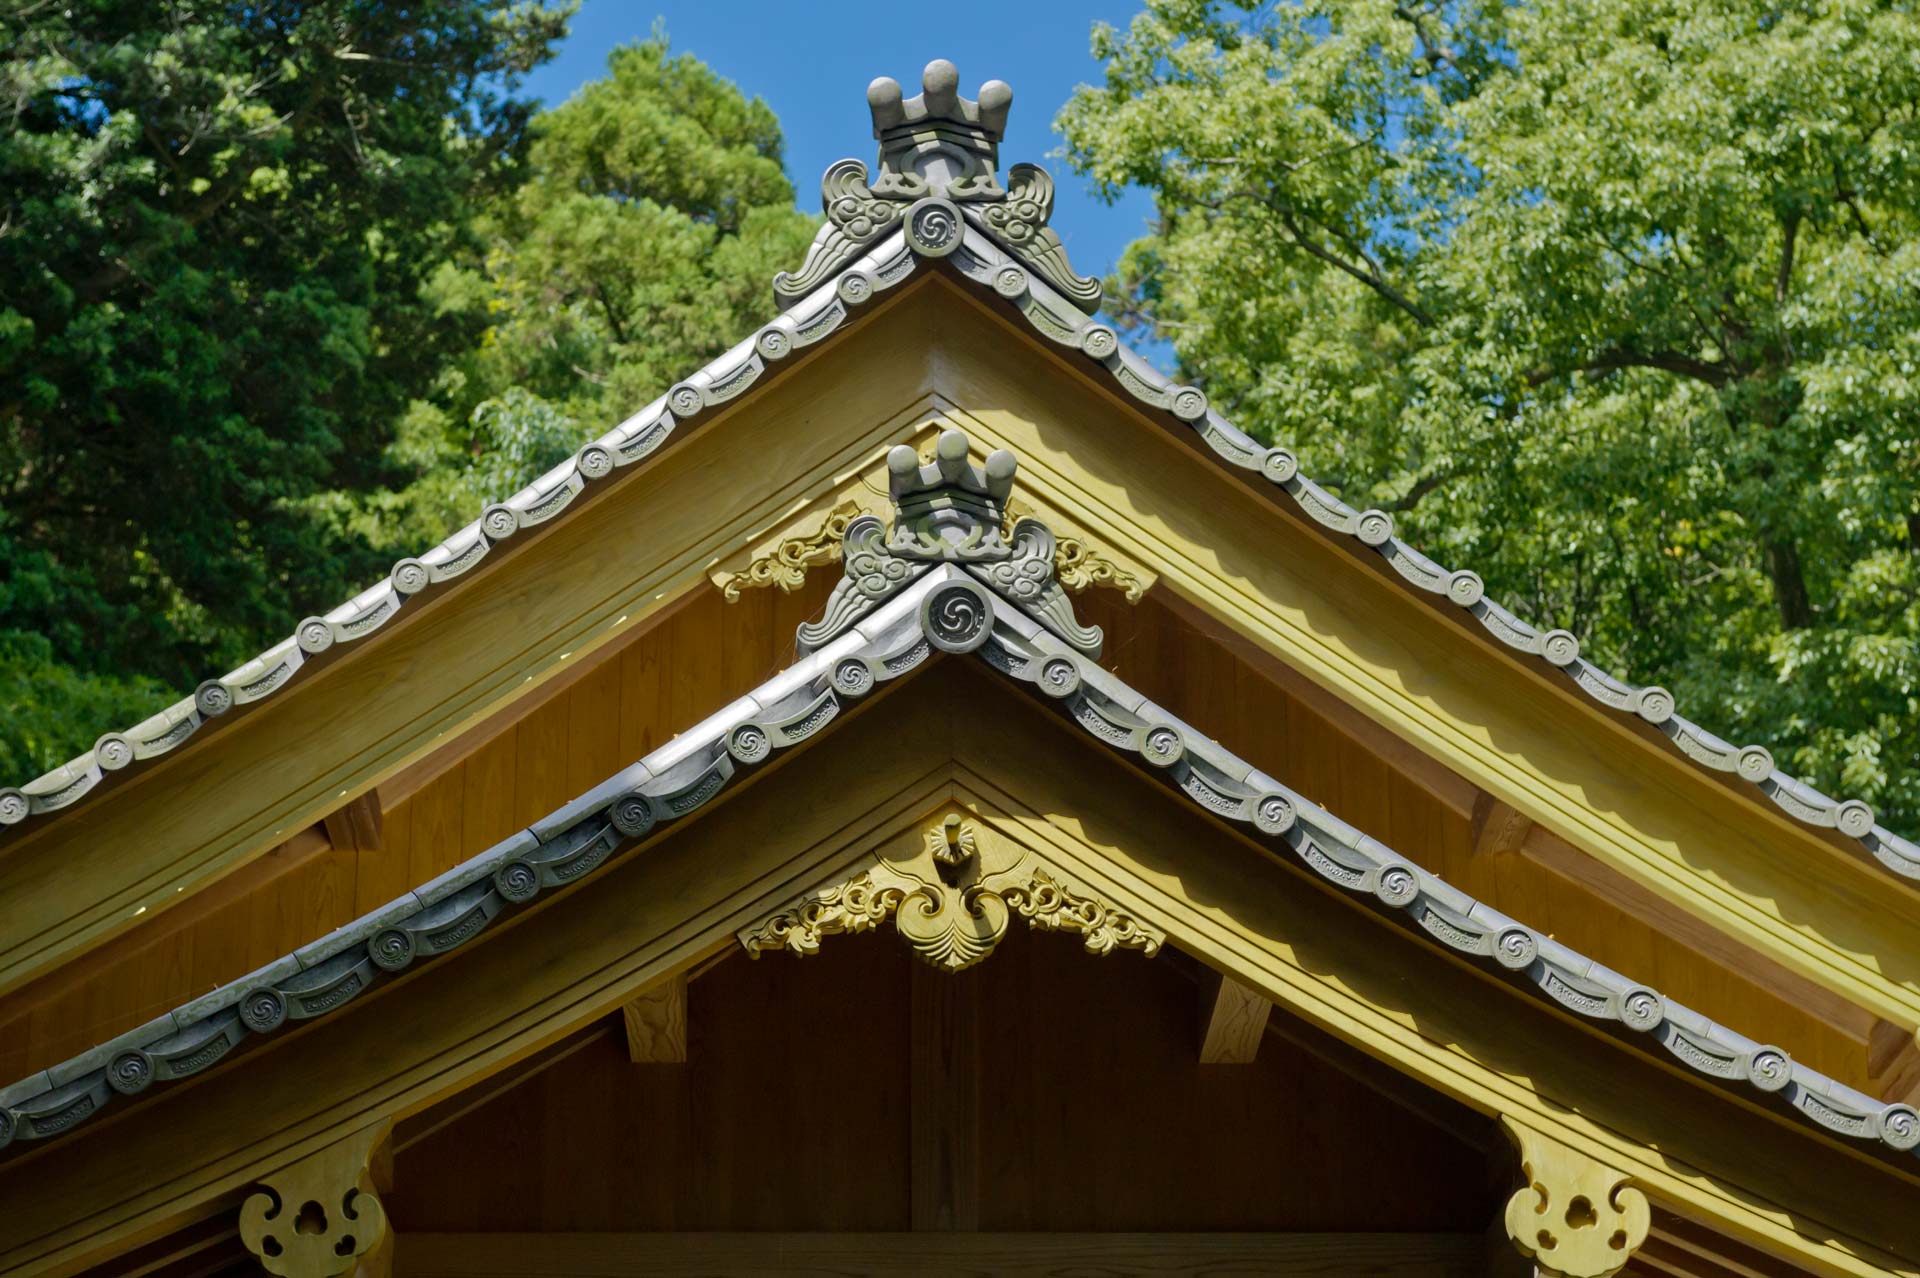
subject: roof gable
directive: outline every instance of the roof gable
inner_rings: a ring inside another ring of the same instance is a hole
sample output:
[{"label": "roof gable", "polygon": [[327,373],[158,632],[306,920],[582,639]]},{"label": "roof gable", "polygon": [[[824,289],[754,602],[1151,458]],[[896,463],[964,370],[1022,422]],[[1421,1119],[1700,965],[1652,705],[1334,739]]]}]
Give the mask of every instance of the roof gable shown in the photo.
[{"label": "roof gable", "polygon": [[[0,862],[0,890],[33,905],[0,931],[0,985],[14,983],[267,848],[270,836],[305,822],[694,584],[715,559],[828,485],[842,481],[929,405],[995,443],[1020,443],[1049,498],[1158,568],[1166,580],[1414,741],[1493,790],[1547,772],[1556,788],[1529,796],[1581,846],[1903,1029],[1920,1014],[1910,930],[1871,876],[1806,835],[1854,833],[1861,811],[1803,791],[1752,750],[1738,751],[1674,715],[1654,690],[1632,688],[1587,665],[1560,635],[1540,634],[1481,597],[1471,573],[1440,569],[1392,534],[1390,519],[1349,509],[1299,475],[1289,453],[1246,440],[1193,389],[1169,381],[1129,353],[1058,277],[1043,223],[992,217],[1033,195],[1014,180],[997,196],[952,148],[981,157],[963,104],[957,117],[883,164],[867,193],[869,226],[831,218],[816,247],[837,265],[780,317],[540,480],[428,552],[184,704],[26,789],[26,812],[67,811],[110,776],[127,777],[151,760],[171,797],[134,810],[81,805]],[[1689,757],[1754,782],[1805,828],[1793,837],[1636,757],[1621,765],[1610,735],[1650,739],[1655,725]],[[1237,517],[1272,506],[1314,533],[1316,561],[1292,557],[1304,544],[1231,538]],[[1101,387],[1104,419],[1150,423],[1136,438],[1083,427],[1089,384]],[[1908,845],[1869,822],[1858,844],[1898,871]],[[1466,669],[1452,632],[1466,629],[1505,658]],[[1049,412],[1035,412],[992,378],[1015,364]],[[1617,721],[1606,730],[1564,707],[1574,687]],[[1159,476],[1173,450],[1207,459],[1205,475]],[[231,733],[235,744],[218,760],[174,747]],[[336,755],[304,772],[313,737],[339,732]],[[1857,1094],[1825,1121],[1871,1127]],[[1387,613],[1376,577],[1423,606]],[[906,175],[945,156],[945,178],[913,188]],[[1082,652],[1090,638],[1042,619],[1035,624]],[[198,804],[234,789],[248,794],[212,817]],[[778,418],[759,416],[769,391],[785,398]],[[800,462],[790,474],[764,464],[773,455]],[[1726,1071],[1758,1044],[1719,1057]],[[301,710],[263,718],[296,696]],[[1400,634],[1369,634],[1388,616]],[[0,816],[23,810],[0,796]]]},{"label": "roof gable", "polygon": [[[1689,1070],[1784,1102],[1824,1128],[1891,1152],[1920,1146],[1920,1113],[1871,1098],[1683,1006],[1481,903],[1258,770],[1099,666],[1100,631],[1080,625],[1053,574],[1053,533],[1037,519],[1021,519],[1006,539],[1000,529],[1017,462],[1003,450],[974,465],[964,435],[942,434],[930,463],[901,446],[889,453],[893,523],[862,515],[846,529],[843,576],[820,621],[800,627],[800,660],[746,695],[510,838],[328,935],[118,1038],[0,1091],[0,1143],[61,1137],[121,1096],[201,1073],[252,1037],[336,1012],[388,975],[462,947],[516,908],[587,877],[626,843],[697,812],[737,776],[816,736],[848,706],[940,654],[968,655],[1057,701],[1088,736],[1135,756],[1212,817],[1244,825],[1333,886],[1398,912],[1444,947],[1506,973],[1578,1016],[1649,1036]],[[899,926],[929,960],[956,969],[982,958],[1014,910],[1042,925],[1083,932],[1090,949],[1158,948],[1166,929],[1084,889],[1047,861],[973,848],[953,832],[946,842],[876,863],[855,895],[846,883],[802,897],[741,930],[745,947],[813,949],[826,932],[865,929],[899,912]],[[938,880],[935,863],[972,864],[981,880],[963,896]]]},{"label": "roof gable", "polygon": [[[1686,1087],[1640,1051],[1581,1032],[1542,1003],[1511,1000],[1465,966],[1433,961],[1433,941],[1373,924],[1274,866],[1172,789],[1142,784],[1084,734],[973,661],[941,659],[844,715],[818,744],[787,752],[690,818],[657,825],[646,855],[616,857],[577,889],[542,895],[522,921],[503,911],[481,935],[342,1009],[269,1034],[205,1085],[156,1086],[115,1123],[90,1124],[0,1165],[0,1189],[19,1210],[0,1222],[0,1250],[29,1272],[68,1268],[95,1249],[253,1180],[296,1154],[384,1116],[413,1113],[609,1010],[665,974],[693,963],[799,893],[855,868],[874,850],[921,843],[928,813],[958,802],[974,821],[1040,854],[1087,890],[1165,924],[1171,941],[1430,1084],[1588,1148],[1664,1197],[1831,1273],[1866,1273],[1887,1262],[1865,1242],[1834,1247],[1802,1237],[1794,1220],[1904,1251],[1895,1203],[1911,1191],[1906,1178],[1732,1098]],[[1788,1169],[1820,1171],[1795,1202],[1796,1217],[1761,1205]],[[1060,768],[1062,746],[1076,740],[1089,752],[1080,766]]]}]

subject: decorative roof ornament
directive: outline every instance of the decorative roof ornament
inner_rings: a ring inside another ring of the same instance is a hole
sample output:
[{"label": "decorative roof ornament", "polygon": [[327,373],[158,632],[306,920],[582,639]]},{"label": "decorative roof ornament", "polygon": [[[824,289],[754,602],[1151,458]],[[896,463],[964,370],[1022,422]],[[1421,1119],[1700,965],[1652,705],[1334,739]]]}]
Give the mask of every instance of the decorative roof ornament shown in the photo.
[{"label": "decorative roof ornament", "polygon": [[[1097,648],[1069,643],[1046,610],[983,584],[993,569],[1022,562],[1020,519],[1004,560],[894,558],[879,537],[876,553],[911,578],[753,691],[501,842],[313,942],[70,1059],[0,1089],[0,1146],[61,1136],[122,1098],[198,1075],[253,1038],[274,1035],[299,1021],[331,1015],[391,976],[470,944],[500,918],[587,877],[639,840],[694,814],[740,776],[822,733],[846,707],[925,664],[935,650],[972,653],[1008,679],[1035,687],[1087,735],[1157,773],[1200,809],[1264,841],[1330,885],[1396,912],[1435,945],[1507,975],[1577,1016],[1640,1036],[1695,1073],[1775,1100],[1828,1131],[1879,1152],[1920,1150],[1920,1112],[1907,1102],[1877,1100],[1607,968],[1455,887],[1257,769],[1098,665]],[[989,883],[967,875],[1000,867],[982,827],[968,850],[963,826],[930,832],[923,851],[931,868],[895,900],[875,900],[871,875],[831,900],[811,893],[740,938],[750,948],[806,949],[819,934],[860,930],[902,910],[941,913],[976,941],[992,940],[994,922],[964,901],[966,887],[988,886],[1034,926],[1081,933],[1090,949],[1159,948],[1160,929],[1050,873]],[[987,477],[1010,462],[957,471],[967,451],[963,437],[936,450],[933,468],[955,487],[988,498]],[[910,451],[893,470],[906,506],[937,490]],[[1536,1208],[1582,1195],[1562,1181],[1563,1168],[1542,1180]],[[957,914],[920,888],[949,880],[961,890]],[[1634,1229],[1635,1211],[1615,1187],[1601,1191]],[[1571,1274],[1568,1256],[1543,1243],[1559,1260],[1541,1269]]]},{"label": "decorative roof ornament", "polygon": [[1035,164],[1014,164],[1004,189],[997,178],[998,151],[1013,97],[1011,87],[996,79],[981,85],[977,101],[959,96],[957,68],[947,60],[934,60],[923,71],[923,93],[908,100],[896,80],[881,76],[867,88],[874,137],[880,144],[877,176],[869,183],[867,165],[856,159],[839,159],[822,178],[822,203],[827,222],[817,235],[799,272],[777,274],[773,288],[781,305],[791,305],[830,279],[868,246],[903,224],[915,248],[938,257],[959,246],[963,220],[985,233],[1089,315],[1097,311],[1102,297],[1100,281],[1073,271],[1060,236],[1049,227],[1054,195],[1053,179]]},{"label": "decorative roof ornament", "polygon": [[[968,577],[929,596],[929,606],[946,610],[929,614],[927,637],[936,647],[964,652],[984,641],[993,608],[981,585],[1018,607],[1077,650],[1097,657],[1104,636],[1098,627],[1081,626],[1055,573],[1056,538],[1045,524],[1031,516],[1014,522],[1009,539],[1002,531],[1018,461],[1009,450],[995,450],[978,466],[969,459],[969,440],[962,430],[941,431],[931,460],[924,463],[910,445],[896,445],[887,456],[894,522],[889,530],[875,515],[863,514],[848,524],[843,543],[843,573],[820,619],[798,627],[800,651],[814,652],[849,630],[865,616],[943,563],[963,567]],[[962,614],[982,620],[978,629],[965,625]]]}]

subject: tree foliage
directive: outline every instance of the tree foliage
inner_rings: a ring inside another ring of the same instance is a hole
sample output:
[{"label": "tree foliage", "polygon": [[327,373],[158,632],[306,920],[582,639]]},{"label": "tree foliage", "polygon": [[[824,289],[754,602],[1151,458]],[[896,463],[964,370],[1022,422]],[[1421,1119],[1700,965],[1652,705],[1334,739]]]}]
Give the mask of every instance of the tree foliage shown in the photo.
[{"label": "tree foliage", "polygon": [[443,263],[427,289],[437,308],[480,325],[479,341],[442,368],[436,387],[405,413],[386,459],[412,479],[393,490],[328,493],[307,504],[344,531],[378,545],[390,560],[429,544],[627,416],[766,319],[772,274],[803,256],[815,222],[798,212],[782,164],[782,135],[771,111],[656,34],[651,39],[615,49],[606,74],[533,121],[524,181],[486,209],[479,223],[485,251],[471,260]]},{"label": "tree foliage", "polygon": [[251,5],[85,0],[10,4],[0,16],[0,659],[7,667],[0,759],[12,781],[152,709],[155,689],[184,687],[252,651],[317,589],[339,589],[366,558],[327,540],[293,501],[326,485],[377,483],[380,447],[410,391],[471,335],[440,321],[420,295],[425,271],[460,247],[473,205],[505,172],[529,113],[509,89],[564,30],[565,12],[518,0],[432,0],[403,7],[356,0]]},{"label": "tree foliage", "polygon": [[0,17],[0,781],[31,778],[285,635],[300,616],[328,608],[613,424],[754,326],[774,271],[801,256],[813,225],[794,209],[773,113],[658,37],[614,52],[607,75],[543,116],[514,94],[519,76],[549,54],[572,5],[541,0],[429,0],[400,7],[368,0],[242,6],[94,0],[10,5]]},{"label": "tree foliage", "polygon": [[1184,372],[1245,427],[1290,447],[1349,502],[1394,510],[1402,533],[1443,563],[1477,569],[1492,595],[1539,624],[1568,627],[1602,666],[1674,689],[1683,708],[1722,733],[1769,744],[1783,765],[1837,795],[1866,798],[1898,827],[1920,826],[1920,20],[1906,6],[1862,0],[1571,0],[1221,5],[1192,0],[1152,0],[1126,31],[1095,30],[1107,82],[1080,91],[1060,115],[1071,164],[1110,191],[1133,184],[1156,194],[1159,223],[1125,255],[1109,303],[1172,348]]}]

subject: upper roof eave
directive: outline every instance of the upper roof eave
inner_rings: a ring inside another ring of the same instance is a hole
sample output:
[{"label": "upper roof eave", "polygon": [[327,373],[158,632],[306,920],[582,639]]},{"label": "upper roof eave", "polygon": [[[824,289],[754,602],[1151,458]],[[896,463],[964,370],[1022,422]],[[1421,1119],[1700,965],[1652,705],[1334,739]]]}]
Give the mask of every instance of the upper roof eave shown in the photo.
[{"label": "upper roof eave", "polygon": [[[1086,735],[1138,758],[1209,815],[1239,826],[1329,884],[1395,911],[1432,943],[1502,972],[1578,1017],[1643,1035],[1692,1072],[1788,1106],[1829,1133],[1902,1154],[1920,1145],[1920,1114],[1908,1105],[1877,1100],[1670,1000],[1462,892],[1249,764],[1105,670],[1086,653],[1086,636],[1034,604],[1015,604],[980,572],[944,562],[896,585],[841,621],[793,666],[530,826],[376,910],[140,1027],[0,1090],[0,1142],[61,1136],[122,1096],[208,1069],[251,1034],[271,1034],[289,1020],[329,1015],[391,973],[465,945],[502,915],[586,876],[656,827],[689,815],[726,789],[735,776],[817,736],[847,704],[920,667],[939,650],[975,654],[990,667],[1056,700]],[[955,621],[942,604],[983,601],[989,608]]]},{"label": "upper roof eave", "polygon": [[1211,406],[1202,390],[1170,380],[1121,343],[1117,333],[1007,253],[975,206],[951,206],[956,234],[942,241],[908,219],[760,329],[556,467],[419,557],[399,560],[388,577],[322,616],[308,618],[286,639],[134,728],[104,735],[91,750],[16,789],[0,789],[0,828],[68,809],[91,793],[107,775],[172,751],[231,708],[264,699],[296,681],[307,659],[336,645],[359,642],[384,628],[406,605],[469,572],[495,545],[567,511],[586,486],[654,453],[681,422],[736,399],[758,382],[770,366],[844,328],[854,309],[910,278],[922,259],[945,259],[954,273],[1014,305],[1037,335],[1099,364],[1131,399],[1186,426],[1219,461],[1280,490],[1317,528],[1384,559],[1400,580],[1471,615],[1485,634],[1516,655],[1537,657],[1600,706],[1651,725],[1697,766],[1745,783],[1791,819],[1859,846],[1875,862],[1902,878],[1920,883],[1920,845],[1884,827],[1862,801],[1833,799],[1778,767],[1765,747],[1734,745],[1678,713],[1667,689],[1632,684],[1581,657],[1577,638],[1563,630],[1540,630],[1488,599],[1476,573],[1445,568],[1396,535],[1387,512],[1354,509],[1301,474],[1289,449],[1260,445]]}]

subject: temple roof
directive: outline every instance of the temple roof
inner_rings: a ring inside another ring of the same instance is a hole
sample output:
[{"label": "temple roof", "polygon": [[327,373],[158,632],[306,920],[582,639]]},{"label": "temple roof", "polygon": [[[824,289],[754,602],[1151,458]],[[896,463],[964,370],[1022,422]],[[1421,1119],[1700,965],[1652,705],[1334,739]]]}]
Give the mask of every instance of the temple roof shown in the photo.
[{"label": "temple roof", "polygon": [[998,145],[1013,92],[997,80],[981,87],[977,102],[960,96],[951,63],[929,64],[920,95],[908,100],[892,80],[876,80],[869,90],[880,173],[871,184],[860,160],[839,160],[822,179],[826,219],[797,274],[781,273],[773,287],[785,309],[766,325],[560,464],[421,555],[400,560],[386,577],[330,611],[303,620],[287,638],[145,721],[101,736],[90,751],[19,787],[0,789],[0,828],[47,817],[81,801],[109,776],[171,752],[240,708],[282,692],[322,654],[366,641],[411,607],[451,587],[498,546],[563,516],[587,488],[659,450],[679,425],[739,397],[792,354],[829,338],[874,297],[937,264],[1014,305],[1038,335],[1101,367],[1132,399],[1189,427],[1223,465],[1272,483],[1329,536],[1348,540],[1381,556],[1409,587],[1461,608],[1503,647],[1543,662],[1604,707],[1653,726],[1696,765],[1746,782],[1794,820],[1843,835],[1897,875],[1920,881],[1920,844],[1885,828],[1861,800],[1832,798],[1780,769],[1765,746],[1733,744],[1679,713],[1667,689],[1634,684],[1586,660],[1571,632],[1535,627],[1488,598],[1476,573],[1442,567],[1395,533],[1389,513],[1354,509],[1301,473],[1291,450],[1258,444],[1218,412],[1200,389],[1171,380],[1123,345],[1114,327],[1096,320],[1100,284],[1074,272],[1051,220],[1052,179],[1033,165],[1013,165],[1004,190],[997,178]]},{"label": "temple roof", "polygon": [[847,707],[944,654],[976,657],[1013,682],[1034,687],[1095,740],[1134,757],[1210,816],[1231,823],[1340,890],[1369,899],[1430,939],[1581,1017],[1648,1040],[1693,1072],[1791,1108],[1832,1133],[1900,1152],[1920,1146],[1920,1114],[1908,1105],[1876,1100],[1659,994],[1475,899],[1255,768],[1097,664],[1101,632],[1079,622],[1054,576],[1054,533],[1039,519],[1023,518],[1003,537],[999,519],[1018,464],[1003,450],[974,465],[964,435],[948,430],[927,463],[903,446],[889,455],[894,507],[891,525],[865,515],[846,529],[842,577],[820,620],[801,627],[798,660],[757,688],[518,833],[346,925],[132,1031],[0,1090],[0,1144],[59,1136],[102,1111],[116,1097],[203,1072],[253,1035],[271,1035],[290,1022],[329,1015],[388,977],[454,950],[544,893],[575,884],[661,827],[691,815],[740,777],[816,737]]}]

